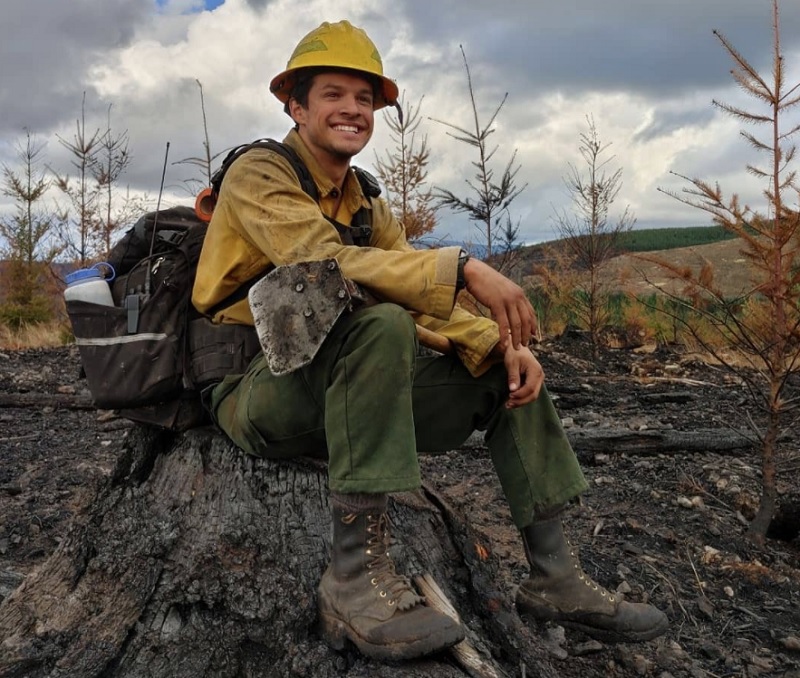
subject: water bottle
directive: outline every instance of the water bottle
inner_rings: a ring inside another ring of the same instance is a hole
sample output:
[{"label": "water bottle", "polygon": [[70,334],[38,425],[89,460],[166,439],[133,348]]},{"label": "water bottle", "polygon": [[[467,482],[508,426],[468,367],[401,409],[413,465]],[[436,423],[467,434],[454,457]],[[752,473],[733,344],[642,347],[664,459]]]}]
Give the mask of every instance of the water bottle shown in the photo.
[{"label": "water bottle", "polygon": [[[101,262],[89,268],[78,270],[66,275],[66,287],[64,295],[66,301],[79,300],[102,305],[113,306],[114,304],[109,283],[115,276],[115,271],[109,263]],[[110,277],[106,278],[102,267],[106,267],[110,273]]]}]

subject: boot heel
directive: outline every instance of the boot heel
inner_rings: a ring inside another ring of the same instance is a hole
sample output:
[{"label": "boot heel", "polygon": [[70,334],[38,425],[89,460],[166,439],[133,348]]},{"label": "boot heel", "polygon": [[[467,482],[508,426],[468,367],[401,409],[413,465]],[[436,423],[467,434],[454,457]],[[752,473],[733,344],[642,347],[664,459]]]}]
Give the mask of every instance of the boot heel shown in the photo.
[{"label": "boot heel", "polygon": [[327,643],[335,650],[339,651],[344,650],[348,636],[344,625],[339,619],[323,613],[320,617],[321,632]]}]

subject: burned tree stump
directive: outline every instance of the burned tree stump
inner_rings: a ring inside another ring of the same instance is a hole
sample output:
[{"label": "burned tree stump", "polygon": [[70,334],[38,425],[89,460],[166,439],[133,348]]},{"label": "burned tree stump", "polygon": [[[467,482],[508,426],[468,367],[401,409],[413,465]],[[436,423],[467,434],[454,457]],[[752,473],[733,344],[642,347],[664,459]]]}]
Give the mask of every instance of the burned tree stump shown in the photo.
[{"label": "burned tree stump", "polygon": [[202,429],[179,435],[135,428],[127,438],[112,476],[89,508],[77,515],[57,550],[0,604],[0,677],[73,678],[140,676],[171,678],[305,676],[499,676],[515,674],[523,663],[531,675],[556,676],[541,641],[521,623],[509,600],[499,600],[497,578],[502,561],[475,557],[470,526],[431,493],[397,494],[390,503],[395,563],[410,576],[431,575],[460,613],[479,662],[471,668],[457,661],[451,651],[423,660],[390,666],[371,661],[351,649],[341,653],[331,650],[317,632],[316,586],[327,563],[330,544],[330,518],[324,465],[311,461],[275,462],[248,457],[215,431]]}]

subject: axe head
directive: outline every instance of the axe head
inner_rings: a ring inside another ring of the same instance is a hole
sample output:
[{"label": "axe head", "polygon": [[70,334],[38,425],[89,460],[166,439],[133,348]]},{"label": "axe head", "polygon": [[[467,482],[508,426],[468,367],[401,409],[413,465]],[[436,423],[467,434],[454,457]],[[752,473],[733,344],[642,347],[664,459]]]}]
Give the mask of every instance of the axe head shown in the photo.
[{"label": "axe head", "polygon": [[276,267],[249,290],[248,298],[258,336],[270,371],[276,375],[287,374],[311,362],[339,317],[352,306],[352,301],[360,301],[360,292],[353,283],[344,278],[335,258]]}]

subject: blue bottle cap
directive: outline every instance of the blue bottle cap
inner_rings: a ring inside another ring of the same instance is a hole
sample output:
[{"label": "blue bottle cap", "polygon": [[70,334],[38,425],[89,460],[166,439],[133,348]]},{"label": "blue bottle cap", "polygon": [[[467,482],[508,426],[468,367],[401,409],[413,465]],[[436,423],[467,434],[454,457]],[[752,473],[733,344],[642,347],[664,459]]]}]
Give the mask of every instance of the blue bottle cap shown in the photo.
[{"label": "blue bottle cap", "polygon": [[102,279],[101,272],[95,268],[91,268],[87,269],[81,269],[66,275],[65,280],[67,285],[71,285],[80,282],[82,282],[93,279]]},{"label": "blue bottle cap", "polygon": [[[112,265],[105,262],[101,262],[89,268],[85,269],[80,269],[65,276],[65,283],[69,285],[79,282],[83,282],[92,279],[98,278],[110,282],[116,277],[116,273]],[[106,268],[110,274],[110,277],[106,277],[106,273],[102,270],[102,266]]]}]

